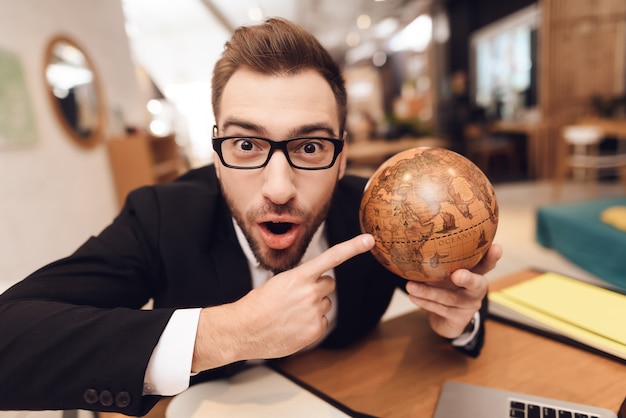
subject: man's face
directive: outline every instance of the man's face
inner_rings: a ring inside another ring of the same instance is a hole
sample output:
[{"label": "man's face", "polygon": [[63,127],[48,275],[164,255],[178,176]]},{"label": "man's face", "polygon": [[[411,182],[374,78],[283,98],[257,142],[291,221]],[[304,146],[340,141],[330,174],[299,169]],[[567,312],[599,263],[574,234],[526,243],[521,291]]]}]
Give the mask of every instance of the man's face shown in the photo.
[{"label": "man's face", "polygon": [[[242,229],[257,259],[263,267],[276,272],[287,270],[298,264],[316,230],[325,218],[335,186],[344,173],[346,148],[332,167],[324,170],[309,171],[297,169],[290,166],[283,152],[275,151],[267,165],[260,169],[243,170],[224,167],[216,154],[214,161],[224,196],[237,222]],[[338,138],[339,132],[339,122],[335,98],[329,85],[317,72],[310,70],[294,75],[265,75],[246,69],[238,69],[226,84],[221,100],[220,114],[217,121],[218,136],[252,135],[280,141],[299,136],[317,136]]]}]

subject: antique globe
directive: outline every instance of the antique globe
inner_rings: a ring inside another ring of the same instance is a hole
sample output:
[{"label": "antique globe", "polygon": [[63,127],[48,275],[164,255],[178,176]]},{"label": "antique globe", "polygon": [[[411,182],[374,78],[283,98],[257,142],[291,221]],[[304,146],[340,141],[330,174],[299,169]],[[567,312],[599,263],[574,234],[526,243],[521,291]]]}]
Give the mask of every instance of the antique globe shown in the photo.
[{"label": "antique globe", "polygon": [[427,282],[448,281],[452,272],[458,269],[471,269],[483,258],[494,239],[498,222],[498,207],[495,192],[489,180],[479,168],[466,158],[448,149],[420,147],[400,152],[387,160],[376,170],[365,187],[361,203],[359,216],[362,232],[374,235],[375,245],[371,251],[377,260],[389,270],[408,280]]}]

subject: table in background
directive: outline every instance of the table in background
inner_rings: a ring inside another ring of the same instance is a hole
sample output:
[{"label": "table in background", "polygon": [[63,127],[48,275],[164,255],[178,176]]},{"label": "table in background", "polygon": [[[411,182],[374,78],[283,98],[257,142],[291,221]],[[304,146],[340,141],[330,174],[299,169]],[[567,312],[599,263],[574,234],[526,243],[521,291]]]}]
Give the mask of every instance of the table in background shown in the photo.
[{"label": "table in background", "polygon": [[626,119],[614,118],[616,119],[602,118],[583,118],[577,124],[588,126],[595,126],[599,128],[603,131],[606,136],[614,137],[618,139],[622,139],[626,140]]},{"label": "table in background", "polygon": [[[455,351],[448,343],[432,333],[424,311],[416,311],[383,323],[363,342],[345,350],[317,350],[285,360],[279,365],[282,370],[337,400],[354,410],[376,416],[393,417],[429,417],[433,415],[441,387],[447,379],[594,405],[616,411],[626,395],[626,366],[616,361],[507,325],[491,320],[487,324],[485,345],[481,354],[476,360]],[[492,283],[493,290],[536,276],[538,272],[524,271]]]},{"label": "table in background", "polygon": [[526,158],[528,166],[528,173],[530,178],[542,178],[546,177],[546,170],[545,165],[553,164],[553,161],[546,161],[546,155],[551,155],[545,151],[546,142],[541,140],[541,123],[533,121],[513,120],[496,120],[489,124],[489,131],[492,133],[526,135],[526,146]]},{"label": "table in background", "polygon": [[[549,123],[530,119],[532,120],[496,120],[489,124],[490,133],[511,134],[524,134],[527,139],[527,154],[528,170],[530,178],[545,179],[553,178],[553,168],[556,161],[560,161],[563,152],[560,148],[558,137],[550,134]],[[588,118],[582,118],[575,124],[597,126],[603,130],[606,136],[626,140],[626,119]]]},{"label": "table in background", "polygon": [[396,139],[375,139],[350,142],[347,147],[347,161],[349,170],[357,174],[361,174],[368,178],[386,159],[402,151],[418,147],[440,147],[445,148],[449,147],[449,142],[445,139],[433,137],[424,137],[408,138]]}]

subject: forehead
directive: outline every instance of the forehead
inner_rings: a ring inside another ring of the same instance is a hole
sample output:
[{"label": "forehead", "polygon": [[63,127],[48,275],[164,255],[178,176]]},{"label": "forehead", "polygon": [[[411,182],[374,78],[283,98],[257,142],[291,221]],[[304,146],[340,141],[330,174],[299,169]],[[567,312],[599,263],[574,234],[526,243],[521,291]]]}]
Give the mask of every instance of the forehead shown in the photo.
[{"label": "forehead", "polygon": [[316,125],[325,126],[337,133],[339,125],[339,120],[336,101],[331,88],[327,81],[315,70],[305,70],[296,74],[265,75],[245,68],[236,71],[225,86],[221,100],[218,126],[221,130],[229,126],[232,121],[244,122],[268,133],[273,132],[284,132],[300,125]]}]

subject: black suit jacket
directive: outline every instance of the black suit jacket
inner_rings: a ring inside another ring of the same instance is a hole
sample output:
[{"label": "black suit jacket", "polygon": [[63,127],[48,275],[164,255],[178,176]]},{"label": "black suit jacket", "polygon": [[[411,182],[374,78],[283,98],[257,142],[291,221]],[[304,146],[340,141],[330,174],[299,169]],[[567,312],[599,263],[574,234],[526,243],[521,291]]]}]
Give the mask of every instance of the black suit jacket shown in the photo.
[{"label": "black suit jacket", "polygon": [[[0,295],[0,409],[93,409],[139,415],[148,411],[159,399],[155,396],[142,396],[144,374],[152,352],[173,311],[178,308],[211,306],[235,301],[251,290],[251,280],[246,259],[238,243],[232,224],[230,212],[221,194],[213,165],[189,172],[173,183],[141,188],[130,194],[124,207],[113,223],[96,237],[92,237],[72,255],[42,268]],[[349,260],[335,269],[338,300],[337,326],[322,344],[327,347],[341,347],[356,341],[374,328],[387,307],[395,288],[404,285],[405,281],[386,270],[367,252]],[[358,209],[366,179],[347,176],[338,185],[326,222],[330,246],[359,234]],[[482,347],[484,326],[466,352],[476,356]],[[219,376],[237,369],[236,364],[199,375],[195,379]],[[140,310],[152,298],[154,310]]]}]

